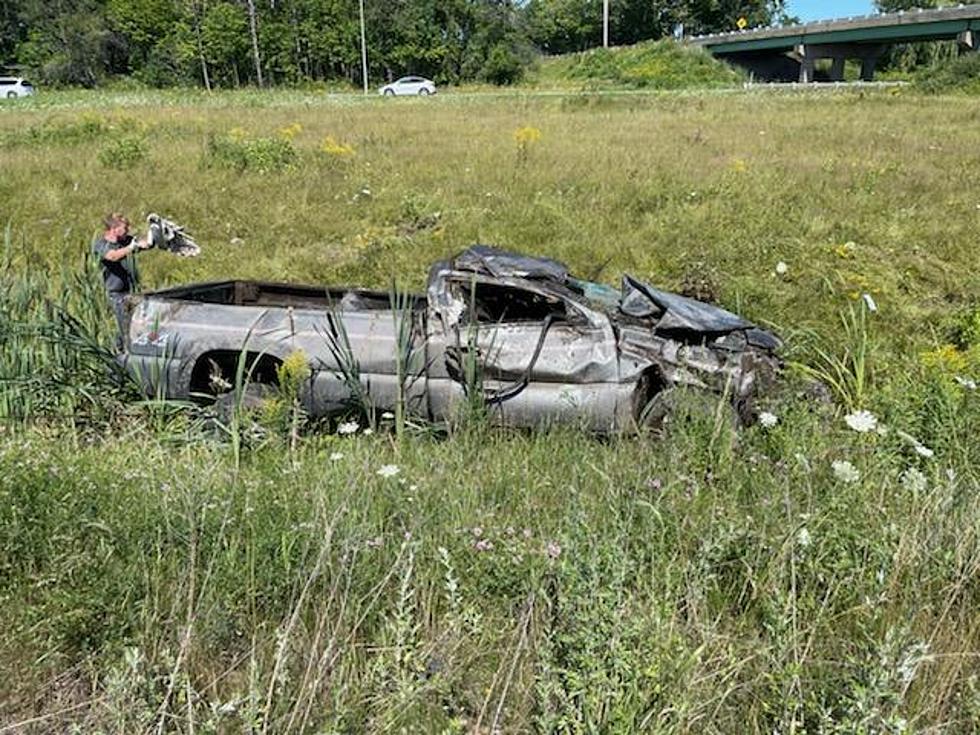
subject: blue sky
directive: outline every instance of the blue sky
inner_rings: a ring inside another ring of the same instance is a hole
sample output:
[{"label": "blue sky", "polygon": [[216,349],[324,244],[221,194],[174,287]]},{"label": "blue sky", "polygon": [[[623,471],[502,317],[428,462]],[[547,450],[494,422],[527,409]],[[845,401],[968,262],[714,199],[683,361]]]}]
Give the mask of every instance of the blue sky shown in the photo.
[{"label": "blue sky", "polygon": [[875,12],[873,0],[788,0],[786,11],[789,16],[797,16],[804,21],[828,19],[859,15],[867,15]]}]

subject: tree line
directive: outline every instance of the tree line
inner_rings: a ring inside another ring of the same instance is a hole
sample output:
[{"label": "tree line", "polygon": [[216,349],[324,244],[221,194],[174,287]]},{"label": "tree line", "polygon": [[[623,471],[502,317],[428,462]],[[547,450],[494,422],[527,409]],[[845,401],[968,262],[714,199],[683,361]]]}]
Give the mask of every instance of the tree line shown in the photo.
[{"label": "tree line", "polygon": [[[152,86],[198,85],[208,88],[253,85],[261,86],[337,80],[361,84],[360,29],[360,0],[4,0],[0,5],[0,66],[30,74],[45,83],[93,87],[118,77],[130,77]],[[554,54],[584,50],[601,44],[603,0],[362,0],[370,81],[387,80],[408,73],[426,75],[441,83],[477,81],[505,84],[517,81],[539,52]],[[743,16],[750,25],[767,25],[782,17],[784,0],[610,0],[610,42],[619,45],[669,36],[679,24],[689,33],[731,30]]]}]

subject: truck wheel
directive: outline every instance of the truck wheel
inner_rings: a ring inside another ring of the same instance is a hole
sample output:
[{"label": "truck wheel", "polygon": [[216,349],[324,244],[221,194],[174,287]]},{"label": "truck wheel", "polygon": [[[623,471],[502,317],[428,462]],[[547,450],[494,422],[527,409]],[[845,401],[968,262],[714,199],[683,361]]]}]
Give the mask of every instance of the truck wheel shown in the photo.
[{"label": "truck wheel", "polygon": [[687,386],[675,386],[664,389],[653,396],[639,414],[639,424],[642,428],[662,437],[675,428],[697,426],[713,427],[718,419],[731,430],[738,425],[738,416],[731,403],[710,392]]},{"label": "truck wheel", "polygon": [[236,391],[232,390],[217,397],[214,404],[218,418],[222,423],[229,424],[233,419],[236,406],[236,401],[243,414],[249,414],[261,411],[269,401],[274,400],[278,395],[278,390],[275,386],[261,383],[249,383],[242,391],[240,395],[236,395]]}]

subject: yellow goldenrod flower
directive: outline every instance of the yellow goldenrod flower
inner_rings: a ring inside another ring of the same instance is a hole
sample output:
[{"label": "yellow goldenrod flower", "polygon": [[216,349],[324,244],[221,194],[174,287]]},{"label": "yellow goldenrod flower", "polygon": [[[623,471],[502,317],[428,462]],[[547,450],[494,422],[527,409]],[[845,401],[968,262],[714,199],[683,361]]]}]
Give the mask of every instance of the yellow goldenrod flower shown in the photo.
[{"label": "yellow goldenrod flower", "polygon": [[329,156],[342,157],[347,157],[355,154],[355,150],[351,145],[340,143],[332,136],[328,135],[323,140],[320,147],[321,151]]},{"label": "yellow goldenrod flower", "polygon": [[946,344],[934,350],[921,353],[920,358],[925,366],[936,368],[945,372],[963,372],[967,367],[968,361],[967,356],[954,345],[950,344]]},{"label": "yellow goldenrod flower", "polygon": [[291,140],[302,131],[302,124],[296,122],[282,128],[278,131],[280,136],[287,140]]},{"label": "yellow goldenrod flower", "polygon": [[537,142],[541,137],[541,131],[535,127],[529,126],[524,126],[517,128],[514,132],[514,138],[519,146],[525,146]]}]

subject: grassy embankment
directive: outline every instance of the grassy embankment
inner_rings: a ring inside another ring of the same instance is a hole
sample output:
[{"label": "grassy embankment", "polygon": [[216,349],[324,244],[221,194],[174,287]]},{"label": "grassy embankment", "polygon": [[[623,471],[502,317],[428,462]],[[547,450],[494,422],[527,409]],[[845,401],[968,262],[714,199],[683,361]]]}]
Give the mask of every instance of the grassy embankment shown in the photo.
[{"label": "grassy embankment", "polygon": [[[888,94],[807,94],[684,97],[452,99],[359,103],[295,95],[163,96],[160,105],[68,94],[0,108],[0,208],[11,229],[4,255],[1,354],[6,411],[31,411],[37,421],[4,423],[0,449],[0,726],[26,722],[22,731],[183,732],[546,731],[665,732],[973,732],[980,716],[980,514],[978,393],[963,383],[980,378],[980,281],[976,253],[980,214],[980,108],[975,101]],[[524,436],[465,424],[443,438],[427,432],[285,436],[275,427],[251,444],[215,439],[192,411],[114,399],[95,360],[65,339],[110,341],[110,318],[78,272],[99,218],[107,209],[168,214],[192,228],[206,252],[190,262],[150,252],[141,261],[147,286],[234,276],[420,288],[428,262],[478,240],[546,254],[610,282],[623,270],[671,288],[694,283],[787,338],[787,357],[837,383],[835,406],[817,407],[788,391],[767,406],[779,423],[730,434],[695,425],[660,442],[630,438],[603,440],[566,431]],[[857,407],[871,411],[888,432],[850,430],[842,417]],[[67,306],[83,326],[65,327],[42,295]],[[860,294],[871,294],[878,312],[866,313]]]},{"label": "grassy embankment", "polygon": [[716,59],[703,50],[683,46],[671,41],[658,41],[606,49],[597,48],[582,52],[542,58],[536,66],[530,70],[524,83],[529,86],[550,89],[637,89],[662,90],[724,88],[738,85],[749,78],[741,70]]}]

